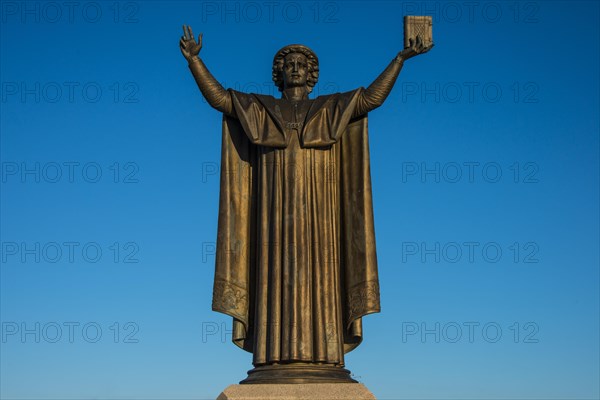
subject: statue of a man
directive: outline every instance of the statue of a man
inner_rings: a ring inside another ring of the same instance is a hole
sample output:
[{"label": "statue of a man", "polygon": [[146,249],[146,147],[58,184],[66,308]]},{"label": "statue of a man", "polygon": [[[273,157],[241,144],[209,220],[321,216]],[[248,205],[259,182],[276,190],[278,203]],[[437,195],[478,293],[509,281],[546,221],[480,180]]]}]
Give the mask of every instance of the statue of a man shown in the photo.
[{"label": "statue of a man", "polygon": [[222,87],[198,56],[202,46],[202,34],[196,42],[190,26],[184,26],[180,47],[201,92],[211,106],[223,113],[222,154],[216,264],[213,297],[213,310],[233,316],[232,342],[253,354],[254,368],[242,383],[299,383],[354,382],[344,367],[344,354],[356,348],[362,341],[362,316],[380,311],[378,276],[375,247],[367,130],[367,113],[383,104],[392,88],[405,60],[428,51],[433,45],[424,46],[419,37],[397,55],[370,87],[308,99],[319,75],[318,58],[312,50],[303,45],[287,45],[276,53],[273,63],[273,79],[282,94],[280,99],[265,95],[243,93]]}]

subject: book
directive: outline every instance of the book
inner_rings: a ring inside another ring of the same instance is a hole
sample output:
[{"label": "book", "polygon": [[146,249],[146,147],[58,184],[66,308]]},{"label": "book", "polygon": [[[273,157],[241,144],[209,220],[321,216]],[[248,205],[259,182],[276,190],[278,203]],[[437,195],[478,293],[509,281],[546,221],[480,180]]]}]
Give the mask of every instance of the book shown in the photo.
[{"label": "book", "polygon": [[404,16],[404,48],[410,47],[410,39],[416,40],[417,35],[419,35],[424,45],[429,46],[433,42],[432,35],[432,16]]}]

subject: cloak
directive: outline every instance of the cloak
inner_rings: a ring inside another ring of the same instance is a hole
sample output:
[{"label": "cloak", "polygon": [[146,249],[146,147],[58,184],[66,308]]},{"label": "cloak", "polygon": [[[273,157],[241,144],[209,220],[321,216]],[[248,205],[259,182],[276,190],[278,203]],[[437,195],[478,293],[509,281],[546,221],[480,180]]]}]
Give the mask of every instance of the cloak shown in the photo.
[{"label": "cloak", "polygon": [[380,311],[380,301],[375,242],[368,140],[367,115],[352,118],[361,88],[350,92],[321,96],[303,103],[305,111],[299,121],[290,122],[291,101],[263,95],[242,93],[230,90],[235,115],[223,115],[219,208],[216,259],[212,309],[233,317],[232,341],[239,347],[254,354],[254,366],[288,361],[321,362],[344,365],[343,355],[357,347],[362,341],[362,316]]}]

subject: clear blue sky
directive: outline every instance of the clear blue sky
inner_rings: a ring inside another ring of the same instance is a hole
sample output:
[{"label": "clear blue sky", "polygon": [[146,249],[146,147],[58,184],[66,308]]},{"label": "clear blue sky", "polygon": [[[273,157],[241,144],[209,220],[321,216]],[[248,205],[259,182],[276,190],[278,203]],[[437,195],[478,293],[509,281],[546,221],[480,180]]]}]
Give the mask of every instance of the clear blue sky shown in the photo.
[{"label": "clear blue sky", "polygon": [[230,344],[231,319],[210,311],[217,218],[221,116],[204,102],[177,47],[183,22],[204,33],[202,56],[218,81],[239,90],[271,94],[271,62],[274,52],[287,43],[305,43],[320,57],[321,78],[314,92],[324,94],[368,85],[401,49],[403,41],[402,15],[434,15],[434,50],[407,62],[389,99],[369,117],[376,236],[382,293],[382,313],[365,318],[365,342],[347,357],[347,368],[380,399],[599,399],[599,6],[597,2],[393,2],[198,2],[23,2],[1,1],[1,55],[1,288],[0,398],[9,399],[213,399],[228,385],[240,381],[251,366],[251,355]]}]

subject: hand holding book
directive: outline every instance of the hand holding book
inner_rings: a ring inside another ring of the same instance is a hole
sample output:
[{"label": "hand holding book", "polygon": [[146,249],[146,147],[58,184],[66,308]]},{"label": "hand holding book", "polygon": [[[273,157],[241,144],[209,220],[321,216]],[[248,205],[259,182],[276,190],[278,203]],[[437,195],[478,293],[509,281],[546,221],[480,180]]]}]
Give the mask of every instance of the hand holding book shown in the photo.
[{"label": "hand holding book", "polygon": [[428,16],[404,16],[404,49],[398,54],[398,58],[402,60],[402,61],[427,52],[434,46],[432,38],[432,18]]},{"label": "hand holding book", "polygon": [[402,60],[406,60],[420,54],[423,54],[427,52],[434,46],[433,42],[426,46],[423,42],[420,35],[417,35],[416,39],[410,39],[410,43],[409,47],[405,48],[405,49],[398,53],[398,57],[402,59]]}]

